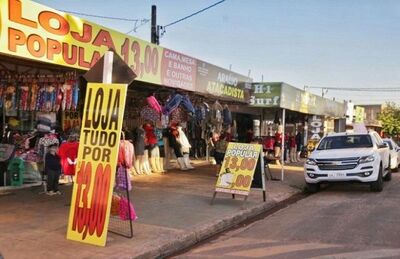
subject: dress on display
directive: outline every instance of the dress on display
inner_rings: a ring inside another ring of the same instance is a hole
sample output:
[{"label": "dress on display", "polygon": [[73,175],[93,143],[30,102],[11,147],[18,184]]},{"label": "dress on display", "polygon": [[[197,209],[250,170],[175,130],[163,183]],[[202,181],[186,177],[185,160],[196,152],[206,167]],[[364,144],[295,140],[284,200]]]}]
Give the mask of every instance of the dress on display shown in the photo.
[{"label": "dress on display", "polygon": [[145,142],[145,132],[143,128],[140,127],[136,129],[136,136],[135,143],[134,147],[136,155],[142,156],[143,154],[144,156]]},{"label": "dress on display", "polygon": [[75,175],[76,165],[77,154],[78,154],[79,143],[75,141],[71,142],[66,142],[62,143],[59,149],[58,154],[60,156],[61,160],[61,164],[64,175]]}]

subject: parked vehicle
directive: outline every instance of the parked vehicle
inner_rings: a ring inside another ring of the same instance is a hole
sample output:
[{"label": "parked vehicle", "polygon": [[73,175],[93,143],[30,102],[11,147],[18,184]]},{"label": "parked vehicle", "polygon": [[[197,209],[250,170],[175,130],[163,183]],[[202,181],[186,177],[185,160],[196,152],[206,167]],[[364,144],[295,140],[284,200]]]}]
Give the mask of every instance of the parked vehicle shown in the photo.
[{"label": "parked vehicle", "polygon": [[400,159],[400,148],[392,139],[386,138],[382,140],[389,145],[390,155],[391,159],[390,161],[391,169],[397,172],[399,167]]},{"label": "parked vehicle", "polygon": [[391,181],[390,156],[388,144],[385,144],[378,134],[373,131],[366,133],[336,133],[323,137],[315,150],[311,153],[304,166],[304,170],[305,180],[310,191],[314,192],[318,191],[321,183],[331,182],[354,181],[369,184],[372,191],[380,192],[383,188],[383,180]]}]

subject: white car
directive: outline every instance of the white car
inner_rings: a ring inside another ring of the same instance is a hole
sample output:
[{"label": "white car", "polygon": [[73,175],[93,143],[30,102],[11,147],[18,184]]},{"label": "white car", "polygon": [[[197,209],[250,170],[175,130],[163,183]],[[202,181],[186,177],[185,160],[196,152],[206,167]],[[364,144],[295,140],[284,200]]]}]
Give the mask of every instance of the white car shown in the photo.
[{"label": "white car", "polygon": [[389,145],[390,155],[390,161],[391,169],[397,172],[399,167],[400,159],[400,149],[397,145],[392,139],[386,138],[382,140]]},{"label": "white car", "polygon": [[360,182],[369,184],[372,191],[382,191],[383,187],[383,180],[391,181],[391,171],[389,167],[389,148],[376,132],[372,131],[367,133],[336,133],[323,137],[316,148],[305,162],[304,169],[305,180],[310,191],[314,193],[318,191],[321,183],[331,182],[352,181]]}]

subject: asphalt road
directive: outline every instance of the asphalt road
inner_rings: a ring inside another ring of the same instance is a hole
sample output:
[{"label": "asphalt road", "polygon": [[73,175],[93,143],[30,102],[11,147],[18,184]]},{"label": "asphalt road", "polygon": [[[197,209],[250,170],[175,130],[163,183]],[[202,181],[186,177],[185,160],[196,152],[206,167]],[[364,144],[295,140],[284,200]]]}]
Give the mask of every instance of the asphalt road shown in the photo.
[{"label": "asphalt road", "polygon": [[177,256],[179,258],[289,258],[297,259],[306,258],[360,258],[364,259],[377,258],[400,258],[400,173],[395,173],[391,182],[385,182],[384,189],[381,193],[374,193],[369,191],[369,187],[357,184],[339,184],[331,186],[267,217],[242,228],[228,232],[209,242],[196,247],[184,254]]}]

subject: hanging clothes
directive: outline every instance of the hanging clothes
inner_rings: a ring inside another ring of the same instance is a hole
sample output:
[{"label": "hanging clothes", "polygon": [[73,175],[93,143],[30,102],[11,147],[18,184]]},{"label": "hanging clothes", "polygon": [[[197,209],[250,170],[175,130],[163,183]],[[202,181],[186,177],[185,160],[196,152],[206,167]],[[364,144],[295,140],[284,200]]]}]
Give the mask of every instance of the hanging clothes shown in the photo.
[{"label": "hanging clothes", "polygon": [[121,140],[120,142],[118,158],[118,166],[122,166],[128,169],[132,168],[134,160],[135,160],[135,153],[133,144],[130,141],[126,140]]},{"label": "hanging clothes", "polygon": [[183,153],[189,153],[191,146],[186,136],[186,135],[182,129],[182,127],[180,126],[177,127],[178,133],[178,140],[181,145],[181,148]]},{"label": "hanging clothes", "polygon": [[167,101],[163,108],[163,113],[167,115],[168,115],[172,112],[179,107],[183,98],[183,96],[179,94],[175,94],[168,100]]},{"label": "hanging clothes", "polygon": [[78,151],[79,147],[79,143],[75,141],[71,141],[73,142],[65,142],[61,144],[58,153],[61,159],[61,164],[64,176],[65,175],[75,175],[76,169]]},{"label": "hanging clothes", "polygon": [[153,109],[150,106],[146,105],[140,112],[140,116],[145,120],[149,121],[153,121],[155,122],[160,120],[160,114],[158,113]]},{"label": "hanging clothes", "polygon": [[136,134],[134,148],[136,155],[140,156],[144,155],[145,143],[145,132],[143,128],[142,127],[138,127],[136,130]]},{"label": "hanging clothes", "polygon": [[75,81],[74,87],[72,91],[72,110],[77,110],[79,97],[79,93],[80,89],[79,88],[79,84],[76,82]]},{"label": "hanging clothes", "polygon": [[155,96],[151,95],[153,96],[148,96],[146,99],[149,106],[159,114],[162,112],[162,108],[158,101],[155,97]]},{"label": "hanging clothes", "polygon": [[189,98],[189,96],[185,95],[182,99],[181,104],[185,110],[186,109],[189,112],[193,114],[195,113],[195,110],[193,105]]},{"label": "hanging clothes", "polygon": [[39,145],[38,152],[43,158],[44,156],[47,152],[48,147],[52,145],[59,145],[59,141],[56,135],[54,134],[46,134],[44,137],[40,138],[38,145]]},{"label": "hanging clothes", "polygon": [[228,106],[229,105],[224,105],[223,112],[223,124],[226,125],[230,125],[232,122],[232,115],[230,110]]}]

